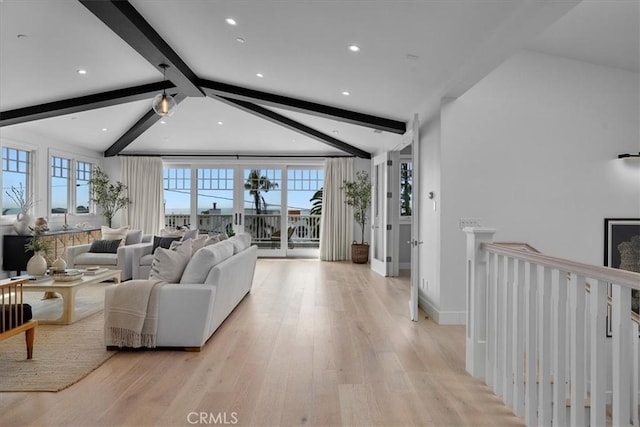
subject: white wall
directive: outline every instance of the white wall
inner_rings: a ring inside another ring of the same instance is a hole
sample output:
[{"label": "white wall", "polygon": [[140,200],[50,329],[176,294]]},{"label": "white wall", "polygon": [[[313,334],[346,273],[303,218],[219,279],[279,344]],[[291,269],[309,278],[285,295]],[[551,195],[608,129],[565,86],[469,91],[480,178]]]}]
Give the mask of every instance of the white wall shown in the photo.
[{"label": "white wall", "polygon": [[[426,299],[441,313],[463,313],[465,306],[465,235],[459,228],[459,218],[479,218],[482,225],[497,228],[496,240],[527,242],[545,253],[601,266],[603,249],[603,219],[607,217],[640,217],[640,162],[618,160],[617,153],[640,151],[639,108],[639,75],[635,73],[537,53],[523,51],[510,59],[457,100],[443,104],[441,110],[441,133],[439,142],[429,129],[421,140],[423,171],[438,158],[434,147],[440,147],[441,188],[440,203],[441,262],[424,255],[428,277],[438,277],[431,269],[440,270],[440,279],[426,293]],[[425,206],[422,219],[428,225],[432,219]],[[429,243],[429,249],[437,249],[437,237],[424,235],[435,240]],[[429,177],[423,193],[429,191]]]}]

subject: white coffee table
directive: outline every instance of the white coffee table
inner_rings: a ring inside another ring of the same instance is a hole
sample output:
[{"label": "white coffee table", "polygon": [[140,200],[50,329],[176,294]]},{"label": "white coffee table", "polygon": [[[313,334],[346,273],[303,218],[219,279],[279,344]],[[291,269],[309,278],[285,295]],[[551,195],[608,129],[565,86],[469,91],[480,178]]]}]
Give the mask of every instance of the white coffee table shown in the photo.
[{"label": "white coffee table", "polygon": [[23,292],[55,292],[61,294],[63,301],[63,308],[61,318],[51,320],[47,319],[38,319],[39,324],[58,324],[67,325],[75,322],[101,310],[99,309],[85,312],[80,315],[76,313],[75,306],[75,296],[78,291],[84,287],[95,284],[111,280],[115,283],[120,283],[121,279],[121,270],[107,270],[107,271],[92,275],[85,274],[77,280],[70,282],[62,282],[51,279],[34,283],[24,283],[23,288]]}]

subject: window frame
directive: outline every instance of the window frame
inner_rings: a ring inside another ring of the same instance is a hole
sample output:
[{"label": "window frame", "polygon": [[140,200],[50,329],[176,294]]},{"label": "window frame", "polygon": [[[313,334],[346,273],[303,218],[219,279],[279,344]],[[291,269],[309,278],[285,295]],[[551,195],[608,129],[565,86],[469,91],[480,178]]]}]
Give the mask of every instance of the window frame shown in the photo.
[{"label": "window frame", "polygon": [[[36,147],[25,144],[19,144],[0,142],[0,148],[4,149],[5,148],[14,150],[27,152],[27,160],[26,185],[27,197],[33,197],[35,206],[35,185],[36,183],[35,169],[34,165],[37,160],[37,152]],[[17,219],[17,214],[2,215],[1,209],[0,212],[0,225],[12,224]],[[4,204],[5,199],[8,197],[3,189],[0,195],[0,209]],[[0,190],[4,188],[4,168],[0,174]],[[33,215],[36,207],[32,206],[29,210],[29,214]],[[0,151],[0,158],[3,159],[2,155],[2,151]]]},{"label": "window frame", "polygon": [[[399,223],[411,223],[412,219],[412,215],[402,215],[401,212],[402,200],[401,202],[402,186],[402,163],[412,164],[411,171],[413,171],[413,159],[411,155],[400,155],[399,160],[399,165],[398,169],[399,177],[398,198],[399,202],[398,213]],[[413,172],[411,175],[411,181],[412,187],[410,203],[413,211]]]},{"label": "window frame", "polygon": [[88,213],[76,213],[77,203],[77,194],[76,190],[77,180],[77,163],[80,162],[90,164],[91,176],[96,167],[100,166],[98,159],[80,155],[60,150],[50,150],[48,154],[47,165],[48,169],[47,184],[47,204],[46,215],[53,217],[57,217],[65,215],[64,213],[52,213],[52,201],[51,197],[52,185],[52,160],[54,157],[63,158],[69,160],[69,175],[67,189],[67,211],[68,215],[79,216],[87,216],[96,214],[96,208],[95,203],[89,201]]}]

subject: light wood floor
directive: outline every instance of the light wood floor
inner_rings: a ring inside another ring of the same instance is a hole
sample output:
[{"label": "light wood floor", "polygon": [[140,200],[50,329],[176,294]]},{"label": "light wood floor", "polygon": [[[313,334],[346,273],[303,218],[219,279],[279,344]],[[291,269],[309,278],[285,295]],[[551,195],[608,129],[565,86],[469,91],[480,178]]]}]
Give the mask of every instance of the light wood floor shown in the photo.
[{"label": "light wood floor", "polygon": [[438,326],[421,313],[420,322],[408,321],[409,278],[384,279],[371,272],[367,266],[348,263],[324,263],[312,260],[262,260],[258,262],[253,289],[199,353],[167,351],[121,352],[78,383],[58,393],[0,393],[0,425],[60,426],[180,426],[227,423],[240,425],[387,426],[419,425],[424,426],[523,425],[481,381],[472,378],[464,371],[464,327]]}]

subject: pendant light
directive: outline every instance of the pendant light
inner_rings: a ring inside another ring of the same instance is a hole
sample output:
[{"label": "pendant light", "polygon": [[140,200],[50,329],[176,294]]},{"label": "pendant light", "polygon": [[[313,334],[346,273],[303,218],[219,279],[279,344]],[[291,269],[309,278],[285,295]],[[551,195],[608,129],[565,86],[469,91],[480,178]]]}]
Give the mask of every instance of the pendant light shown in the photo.
[{"label": "pendant light", "polygon": [[[175,107],[178,105],[172,96],[166,94],[166,90],[163,90],[163,93],[156,95],[153,99],[152,103],[152,107],[156,114],[163,117],[171,116],[175,111]],[[170,66],[163,63],[158,66],[163,69],[163,78],[166,82],[166,69]]]}]

